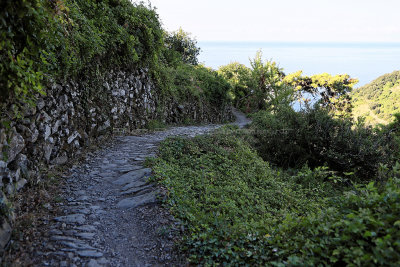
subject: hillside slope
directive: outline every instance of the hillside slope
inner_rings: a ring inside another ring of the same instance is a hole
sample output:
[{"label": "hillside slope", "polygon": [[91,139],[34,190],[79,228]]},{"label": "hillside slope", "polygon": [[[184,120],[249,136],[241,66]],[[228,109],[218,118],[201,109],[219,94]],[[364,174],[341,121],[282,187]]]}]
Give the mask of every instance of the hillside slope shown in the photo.
[{"label": "hillside slope", "polygon": [[370,83],[357,89],[352,93],[352,97],[354,106],[353,113],[353,117],[356,118],[362,116],[366,118],[366,123],[372,125],[380,123],[381,124],[386,124],[392,121],[394,117],[393,114],[400,112],[400,71],[394,71],[394,72],[383,75],[379,77]]}]

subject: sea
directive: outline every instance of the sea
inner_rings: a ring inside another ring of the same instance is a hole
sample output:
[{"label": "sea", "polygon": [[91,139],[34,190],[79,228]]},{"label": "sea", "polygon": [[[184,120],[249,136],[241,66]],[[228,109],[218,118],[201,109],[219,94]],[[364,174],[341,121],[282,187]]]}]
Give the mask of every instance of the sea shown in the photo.
[{"label": "sea", "polygon": [[283,68],[285,73],[288,74],[299,70],[303,70],[303,74],[310,75],[322,73],[339,74],[349,74],[352,78],[356,78],[360,81],[355,87],[360,87],[370,82],[383,74],[391,72],[395,70],[400,70],[400,43],[300,43],[278,42],[211,42],[199,41],[198,46],[202,49],[198,60],[205,65],[214,69],[218,69],[219,67],[236,61],[250,67],[250,59],[254,58],[257,51],[261,49],[264,60],[272,60],[278,63],[279,67]]}]

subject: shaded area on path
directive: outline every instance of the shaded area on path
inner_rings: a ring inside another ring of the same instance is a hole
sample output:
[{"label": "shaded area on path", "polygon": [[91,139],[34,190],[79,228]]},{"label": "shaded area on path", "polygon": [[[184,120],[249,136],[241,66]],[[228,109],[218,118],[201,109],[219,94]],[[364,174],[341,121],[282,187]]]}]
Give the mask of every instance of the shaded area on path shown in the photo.
[{"label": "shaded area on path", "polygon": [[246,115],[242,113],[242,112],[235,108],[232,108],[232,112],[236,119],[234,123],[235,124],[239,126],[241,128],[245,127],[247,124],[251,123],[251,121],[250,119],[246,117]]}]

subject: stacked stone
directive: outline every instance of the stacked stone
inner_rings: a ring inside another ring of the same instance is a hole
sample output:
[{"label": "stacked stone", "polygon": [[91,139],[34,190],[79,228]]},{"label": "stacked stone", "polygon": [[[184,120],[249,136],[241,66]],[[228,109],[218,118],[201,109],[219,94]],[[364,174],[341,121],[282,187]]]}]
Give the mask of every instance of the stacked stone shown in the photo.
[{"label": "stacked stone", "polygon": [[[8,122],[8,127],[0,125],[0,204],[7,206],[6,196],[15,194],[23,188],[28,183],[35,184],[41,179],[40,170],[47,169],[51,166],[64,164],[79,154],[82,147],[87,146],[95,139],[112,133],[113,129],[122,128],[128,132],[133,129],[143,128],[151,120],[161,117],[167,123],[182,123],[187,117],[194,122],[218,122],[230,120],[232,116],[229,107],[213,107],[208,104],[200,105],[196,101],[184,103],[178,103],[172,99],[169,103],[159,103],[159,95],[147,73],[148,69],[140,69],[133,72],[119,71],[111,71],[104,75],[104,81],[95,91],[88,89],[84,82],[79,83],[72,81],[61,83],[54,83],[47,87],[46,95],[38,98],[35,107],[27,108],[24,112],[22,118]],[[3,221],[7,223],[0,232],[0,250],[10,237],[8,226],[12,224],[12,217],[5,211],[0,213],[0,226]],[[163,105],[164,114],[156,114],[157,105]],[[8,110],[13,110],[14,103],[8,103]],[[0,121],[6,122],[5,116],[0,116]]]}]

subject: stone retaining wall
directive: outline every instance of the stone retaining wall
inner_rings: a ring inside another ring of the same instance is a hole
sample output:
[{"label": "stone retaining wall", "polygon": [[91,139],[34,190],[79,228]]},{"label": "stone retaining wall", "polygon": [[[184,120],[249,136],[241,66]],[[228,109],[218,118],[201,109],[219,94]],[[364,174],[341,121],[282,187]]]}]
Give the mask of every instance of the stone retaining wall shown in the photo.
[{"label": "stone retaining wall", "polygon": [[[187,120],[191,122],[220,122],[233,119],[229,106],[211,107],[207,104],[201,105],[197,103],[178,103],[171,100],[161,105],[157,91],[147,74],[146,70],[138,70],[133,73],[120,71],[111,72],[106,75],[102,84],[98,86],[98,90],[88,90],[85,85],[88,81],[77,83],[72,81],[61,84],[55,83],[47,88],[47,95],[38,99],[36,107],[28,109],[18,123],[12,120],[7,127],[0,126],[0,244],[0,255],[10,238],[13,217],[7,197],[16,194],[27,184],[36,184],[41,175],[40,171],[51,166],[64,164],[80,153],[81,149],[100,137],[112,133],[113,129],[125,129],[130,130],[142,128],[151,120],[160,119],[167,123],[181,123]],[[12,102],[7,109],[12,110]],[[0,114],[3,121],[6,116]]]}]

